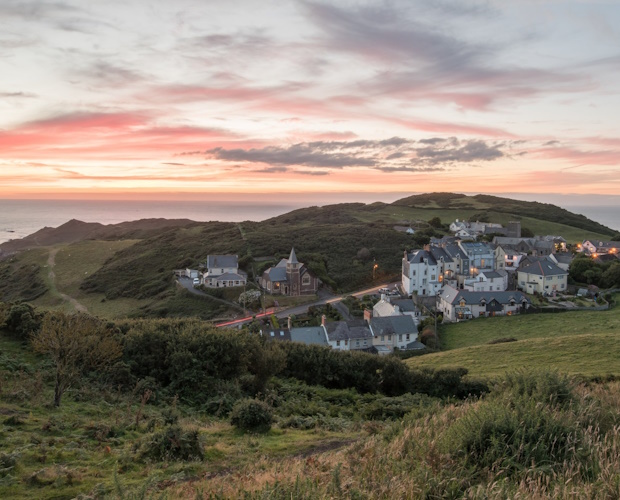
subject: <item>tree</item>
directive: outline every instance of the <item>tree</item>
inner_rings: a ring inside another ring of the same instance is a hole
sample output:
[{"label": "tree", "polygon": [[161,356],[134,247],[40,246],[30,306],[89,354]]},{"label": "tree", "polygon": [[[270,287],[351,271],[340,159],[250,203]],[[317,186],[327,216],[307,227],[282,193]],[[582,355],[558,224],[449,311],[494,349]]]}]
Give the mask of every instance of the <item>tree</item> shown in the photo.
[{"label": "tree", "polygon": [[429,220],[428,219],[428,224],[433,227],[436,228],[440,228],[442,227],[442,223],[440,218],[438,217],[434,217]]},{"label": "tree", "polygon": [[33,335],[31,341],[35,351],[43,354],[47,354],[51,356],[56,371],[54,397],[54,406],[59,407],[63,393],[74,384],[86,370],[99,370],[108,366],[122,354],[122,347],[113,336],[112,331],[102,322],[98,319],[85,314],[68,314],[56,312],[47,314],[44,318],[39,332]]}]

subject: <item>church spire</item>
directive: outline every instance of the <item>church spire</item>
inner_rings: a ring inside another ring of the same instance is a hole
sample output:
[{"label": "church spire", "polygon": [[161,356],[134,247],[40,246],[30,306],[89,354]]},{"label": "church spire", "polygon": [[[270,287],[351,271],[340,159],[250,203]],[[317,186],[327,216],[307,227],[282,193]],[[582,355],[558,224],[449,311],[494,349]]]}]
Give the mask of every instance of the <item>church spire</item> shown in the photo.
[{"label": "church spire", "polygon": [[291,252],[288,261],[289,264],[298,264],[298,261],[293,247],[291,250]]}]

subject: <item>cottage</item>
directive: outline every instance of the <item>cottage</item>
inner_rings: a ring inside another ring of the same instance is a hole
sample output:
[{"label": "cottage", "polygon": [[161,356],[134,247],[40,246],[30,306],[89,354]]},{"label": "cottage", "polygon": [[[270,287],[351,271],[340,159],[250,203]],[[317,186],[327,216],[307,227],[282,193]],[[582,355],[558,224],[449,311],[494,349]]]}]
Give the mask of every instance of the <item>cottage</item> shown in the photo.
[{"label": "cottage", "polygon": [[465,280],[464,285],[464,289],[471,291],[503,291],[507,289],[508,283],[508,275],[507,271],[499,270],[501,271],[481,271],[476,277]]}]

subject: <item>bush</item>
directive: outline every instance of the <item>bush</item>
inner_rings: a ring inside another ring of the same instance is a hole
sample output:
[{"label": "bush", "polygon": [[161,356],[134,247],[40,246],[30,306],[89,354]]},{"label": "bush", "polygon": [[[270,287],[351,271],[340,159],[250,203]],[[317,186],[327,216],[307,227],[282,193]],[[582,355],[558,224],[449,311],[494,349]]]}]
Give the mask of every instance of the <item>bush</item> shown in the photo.
[{"label": "bush", "polygon": [[231,425],[245,431],[258,432],[266,432],[270,430],[273,418],[272,413],[272,409],[265,403],[259,400],[253,399],[246,399],[240,401],[234,405],[231,414]]},{"label": "bush", "polygon": [[150,459],[156,461],[162,461],[166,460],[179,461],[202,460],[204,455],[197,428],[186,430],[178,425],[167,426],[164,430],[147,437],[143,442],[140,453],[140,458],[145,459]]}]

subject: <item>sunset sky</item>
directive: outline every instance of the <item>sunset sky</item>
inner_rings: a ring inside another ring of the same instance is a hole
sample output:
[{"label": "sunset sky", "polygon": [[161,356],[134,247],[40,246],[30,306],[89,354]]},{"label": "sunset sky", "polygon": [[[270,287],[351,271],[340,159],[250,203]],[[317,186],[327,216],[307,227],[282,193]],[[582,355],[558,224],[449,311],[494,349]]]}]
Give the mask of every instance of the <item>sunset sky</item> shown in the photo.
[{"label": "sunset sky", "polygon": [[0,197],[161,196],[186,193],[405,192],[446,191],[501,193],[543,193],[620,194],[620,1],[380,1],[126,0],[86,1],[0,0]]}]

